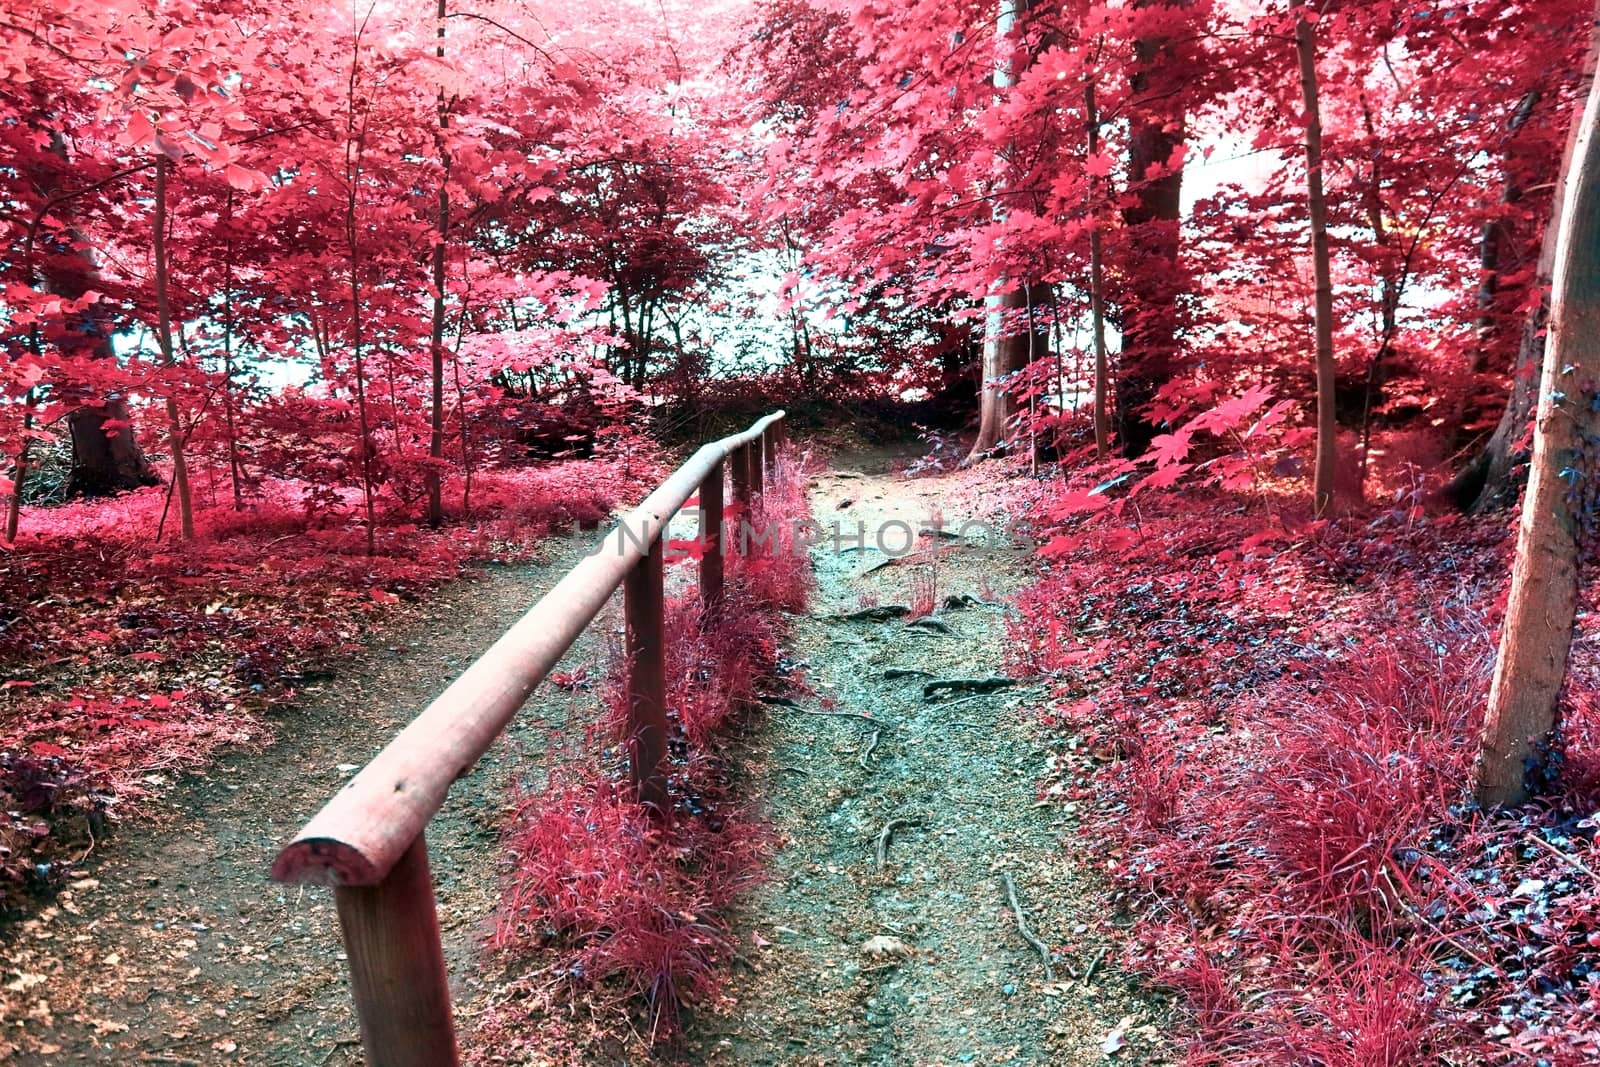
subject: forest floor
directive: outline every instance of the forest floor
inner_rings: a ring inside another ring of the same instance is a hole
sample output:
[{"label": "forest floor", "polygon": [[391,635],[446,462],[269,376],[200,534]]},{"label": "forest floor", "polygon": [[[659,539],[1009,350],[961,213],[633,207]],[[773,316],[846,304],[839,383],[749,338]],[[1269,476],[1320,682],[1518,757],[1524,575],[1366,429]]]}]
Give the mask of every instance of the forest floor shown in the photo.
[{"label": "forest floor", "polygon": [[[974,538],[886,564],[883,552],[824,543],[812,550],[820,589],[807,615],[794,620],[791,649],[810,690],[791,707],[775,703],[739,740],[740,790],[763,807],[779,843],[768,878],[730,918],[745,949],[721,1007],[698,1013],[683,1051],[698,1062],[911,1064],[1160,1062],[1163,1014],[1116,965],[1116,933],[1093,862],[1072,843],[1075,804],[1039,798],[1038,784],[1067,757],[1064,737],[1037,724],[1042,692],[1024,685],[924,697],[924,684],[1004,675],[1009,594],[1029,576],[1028,550]],[[349,1065],[361,1060],[331,896],[322,889],[276,886],[264,878],[274,852],[360,762],[371,755],[576,560],[588,539],[550,542],[544,563],[488,567],[479,578],[444,586],[409,624],[372,635],[368,648],[278,716],[272,746],[228,753],[203,774],[154,783],[161,820],[106,841],[74,868],[67,890],[8,935],[3,1035],[20,1067],[77,1063]],[[460,1027],[468,1035],[504,973],[481,949],[499,904],[495,844],[513,782],[561,756],[556,737],[593,719],[595,695],[545,686],[476,773],[457,785],[429,833]],[[887,455],[864,453],[816,477],[811,495],[817,521],[870,532],[895,519],[919,529],[941,513],[951,529],[977,509],[963,476],[907,479],[890,471]],[[566,662],[595,661],[618,620],[606,614]],[[876,622],[840,618],[868,607],[900,605],[933,615]],[[1032,931],[1053,950],[1053,978],[1017,925],[1007,879]],[[885,541],[898,547],[905,534],[895,525]]]},{"label": "forest floor", "polygon": [[[451,583],[429,597],[419,619],[374,636],[370,647],[276,718],[277,741],[262,751],[233,751],[204,772],[171,782],[155,809],[162,821],[115,836],[83,861],[57,900],[11,932],[4,999],[16,1013],[3,1031],[19,1066],[91,1063],[334,1065],[361,1062],[332,896],[321,888],[275,885],[265,878],[276,849],[368,758],[576,562],[589,540],[548,542],[548,560],[534,565],[491,565],[476,579]],[[593,699],[545,685],[475,773],[459,783],[428,831],[457,1006],[470,1015],[482,990],[472,964],[497,901],[495,843],[509,783],[518,772],[524,750],[543,751],[545,733],[560,733],[573,706]],[[569,655],[580,658],[613,621],[605,617]]]},{"label": "forest floor", "polygon": [[[989,519],[964,475],[909,479],[890,471],[887,455],[843,456],[813,483],[812,512],[824,530],[840,523],[844,551],[827,542],[813,549],[818,588],[808,615],[796,621],[790,646],[814,695],[793,708],[778,705],[742,742],[749,778],[742,790],[762,798],[780,843],[767,879],[732,918],[748,949],[724,1014],[699,1017],[691,1032],[691,1058],[708,1063],[792,1064],[1131,1063],[1159,1061],[1161,1009],[1142,998],[1115,965],[1102,885],[1071,841],[1075,805],[1040,801],[1036,785],[1064,755],[1065,738],[1042,729],[1034,710],[1042,694],[1026,686],[924,697],[925,684],[1005,675],[1008,596],[1029,577],[1031,552],[978,532],[896,559],[872,547],[880,528],[891,552],[905,540],[901,522],[921,531],[937,518],[953,533],[966,519]],[[1008,875],[1033,932],[1057,952],[1049,981],[1039,952],[1019,934],[1005,883]],[[931,616],[875,622],[840,618],[871,607],[935,608]],[[868,531],[866,551],[849,543],[860,521]]]}]

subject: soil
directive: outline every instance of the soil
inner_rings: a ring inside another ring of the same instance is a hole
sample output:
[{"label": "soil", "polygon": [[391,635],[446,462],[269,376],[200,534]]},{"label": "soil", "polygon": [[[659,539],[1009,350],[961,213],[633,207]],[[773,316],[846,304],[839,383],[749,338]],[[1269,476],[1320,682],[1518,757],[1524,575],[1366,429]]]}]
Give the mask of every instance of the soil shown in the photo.
[{"label": "soil", "polygon": [[[871,532],[893,519],[921,529],[942,507],[949,529],[983,512],[969,478],[906,479],[889,471],[887,455],[860,454],[817,477],[811,493],[817,520],[869,527],[867,546],[822,544],[812,550],[820,589],[808,615],[794,620],[792,656],[803,663],[810,693],[772,707],[738,743],[742,793],[760,799],[780,842],[769,877],[731,917],[746,947],[725,1003],[696,1017],[683,1056],[712,1064],[1161,1063],[1161,1010],[1112,964],[1116,949],[1101,884],[1072,843],[1072,805],[1039,798],[1036,785],[1064,755],[1064,741],[1035,725],[1043,690],[1025,685],[924,697],[927,682],[985,679],[1005,673],[1006,594],[1027,578],[1027,553],[982,534],[886,564]],[[278,723],[276,742],[260,751],[231,753],[203,774],[161,784],[160,823],[122,832],[87,856],[56,901],[6,933],[0,984],[0,1058],[24,1066],[90,1063],[345,1065],[362,1062],[330,893],[266,881],[271,857],[330,794],[579,558],[589,539],[556,543],[544,564],[494,567],[433,597],[406,628],[382,635]],[[545,687],[430,825],[429,841],[457,1009],[464,1022],[480,1012],[504,973],[479,951],[496,909],[495,837],[513,779],[538,776],[557,739],[593,719],[595,694]],[[910,605],[918,591],[938,606],[931,620],[845,620],[864,607]],[[619,624],[608,611],[562,666],[592,663]],[[1050,980],[1038,949],[1021,935],[1005,886],[1008,876],[1029,927],[1052,951]],[[884,539],[896,551],[906,538],[896,525]]]},{"label": "soil", "polygon": [[[1161,1062],[1163,1012],[1108,960],[1116,954],[1101,885],[1071,842],[1072,805],[1039,800],[1036,785],[1064,753],[1064,739],[1036,725],[1042,690],[1028,685],[924,697],[925,685],[942,680],[977,681],[1004,674],[1008,594],[1027,578],[1028,554],[989,528],[969,527],[966,540],[937,539],[938,550],[897,557],[905,541],[899,522],[924,530],[938,517],[949,532],[971,520],[988,521],[970,475],[909,479],[889,472],[884,454],[839,461],[813,484],[813,514],[826,530],[837,520],[847,539],[814,549],[818,591],[808,616],[797,620],[792,644],[815,694],[794,709],[779,705],[744,744],[750,793],[763,797],[782,844],[767,881],[735,915],[750,966],[733,981],[732,1005],[696,1022],[690,1060],[718,1064],[1088,1064]],[[932,622],[842,619],[871,607],[913,606],[919,594],[938,605]],[[1051,979],[1038,950],[1019,933],[1005,883],[1008,874],[1032,932],[1053,951]],[[870,531],[865,551],[850,544],[860,521]],[[887,523],[883,547],[873,534]]]}]

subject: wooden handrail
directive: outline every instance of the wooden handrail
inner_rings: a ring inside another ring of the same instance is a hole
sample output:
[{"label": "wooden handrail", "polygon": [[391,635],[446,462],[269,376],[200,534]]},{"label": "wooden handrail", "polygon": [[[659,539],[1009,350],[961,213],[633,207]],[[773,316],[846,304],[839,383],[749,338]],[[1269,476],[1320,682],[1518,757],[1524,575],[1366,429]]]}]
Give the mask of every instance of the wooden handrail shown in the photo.
[{"label": "wooden handrail", "polygon": [[702,493],[700,594],[706,613],[718,611],[723,597],[723,477],[727,468],[739,506],[750,507],[763,489],[763,470],[783,441],[782,411],[759,420],[750,429],[704,446],[621,520],[595,551],[580,562],[323,807],[277,857],[271,875],[279,881],[332,884],[349,966],[352,991],[368,1067],[458,1067],[459,1057],[424,831],[453,782],[470,771],[530,695],[619,588],[624,587],[628,651],[628,717],[623,742],[629,757],[629,780],[639,804],[661,806],[666,800],[665,760],[668,723],[665,706],[662,533],[694,492]]},{"label": "wooden handrail", "polygon": [[[646,559],[667,524],[715,470],[719,478],[724,459],[737,450],[757,451],[774,436],[767,432],[785,416],[782,410],[765,417],[746,430],[703,446],[609,532],[597,550],[575,565],[559,582],[359,772],[355,774],[280,852],[271,869],[273,880],[353,887],[379,886],[418,839],[443,802],[450,785],[471,770],[531,694],[639,564]],[[757,458],[755,489],[761,485]]]}]

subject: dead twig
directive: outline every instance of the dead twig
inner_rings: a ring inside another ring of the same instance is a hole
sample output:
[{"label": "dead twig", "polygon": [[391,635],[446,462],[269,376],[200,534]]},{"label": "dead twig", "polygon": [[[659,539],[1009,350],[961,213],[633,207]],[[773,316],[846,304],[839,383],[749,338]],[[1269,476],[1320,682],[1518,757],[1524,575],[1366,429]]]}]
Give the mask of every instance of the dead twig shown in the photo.
[{"label": "dead twig", "polygon": [[983,699],[993,694],[987,693],[980,693],[950,701],[935,702],[928,707],[934,709],[943,710],[957,707]]},{"label": "dead twig", "polygon": [[358,1046],[362,1043],[359,1039],[341,1039],[331,1046],[323,1057],[320,1063],[327,1064],[342,1050]]},{"label": "dead twig", "polygon": [[1013,913],[1018,931],[1022,938],[1038,951],[1043,963],[1046,981],[1051,982],[1055,981],[1054,969],[1051,962],[1049,947],[1035,935],[1029,926],[1012,877],[1009,872],[1003,872],[1002,878],[1008,901]]},{"label": "dead twig", "polygon": [[875,717],[861,713],[847,712],[833,712],[809,709],[798,707],[794,707],[790,709],[799,713],[821,717],[844,718],[853,718],[873,723],[878,726],[893,729],[895,725]]},{"label": "dead twig", "polygon": [[1599,874],[1572,855],[1539,837],[1535,835],[1529,838],[1535,844],[1543,848],[1595,882],[1600,883],[1600,874]]},{"label": "dead twig", "polygon": [[1088,985],[1099,965],[1105,956],[1107,951],[1105,948],[1100,948],[1095,954],[1086,968],[1081,981],[1086,986]]},{"label": "dead twig", "polygon": [[899,827],[912,827],[919,824],[914,820],[902,818],[893,818],[882,829],[877,836],[876,849],[876,864],[879,871],[884,869],[888,860],[888,852],[895,829]]}]

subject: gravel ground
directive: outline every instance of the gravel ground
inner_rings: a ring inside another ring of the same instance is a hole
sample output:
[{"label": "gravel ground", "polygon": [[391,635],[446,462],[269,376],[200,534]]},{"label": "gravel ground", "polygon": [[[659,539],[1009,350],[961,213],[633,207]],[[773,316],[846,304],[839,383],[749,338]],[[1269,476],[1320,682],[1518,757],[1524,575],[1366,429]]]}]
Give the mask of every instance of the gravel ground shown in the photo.
[{"label": "gravel ground", "polygon": [[[1161,1010],[1110,964],[1102,888],[1070,845],[1070,809],[1038,800],[1036,787],[1059,741],[1034,724],[1040,689],[1025,686],[926,700],[923,686],[931,681],[984,679],[1004,673],[1007,593],[1026,577],[1027,556],[1010,546],[943,541],[937,555],[910,556],[884,567],[885,553],[822,545],[813,552],[820,590],[809,615],[797,621],[793,646],[814,692],[796,708],[773,707],[768,723],[745,741],[751,795],[763,796],[782,844],[769,882],[751,896],[736,918],[751,966],[735,980],[731,1006],[698,1022],[690,1060],[722,1064],[1161,1063]],[[909,480],[886,471],[881,457],[864,456],[816,479],[813,512],[825,528],[838,519],[846,531],[900,519],[923,528],[938,513],[948,529],[975,515],[953,503],[958,476]],[[867,607],[911,604],[918,590],[940,603],[933,625],[839,619]],[[1008,877],[1033,932],[1052,949],[1050,978],[1039,951],[1020,934],[1005,885]],[[884,542],[896,551],[903,539],[897,528]],[[977,601],[946,608],[947,596]]]}]

